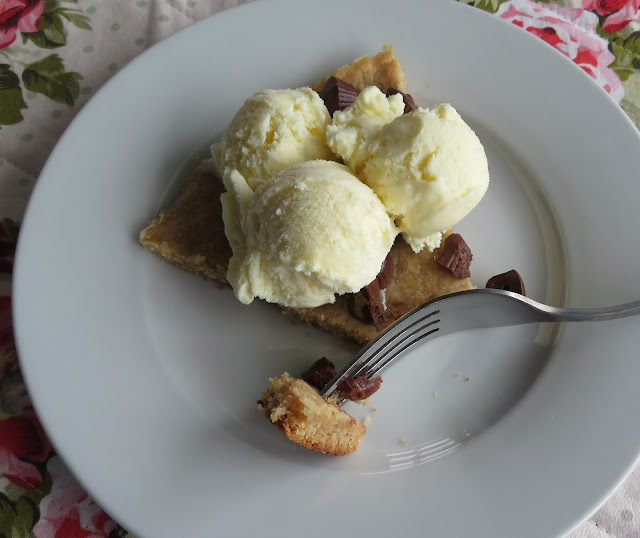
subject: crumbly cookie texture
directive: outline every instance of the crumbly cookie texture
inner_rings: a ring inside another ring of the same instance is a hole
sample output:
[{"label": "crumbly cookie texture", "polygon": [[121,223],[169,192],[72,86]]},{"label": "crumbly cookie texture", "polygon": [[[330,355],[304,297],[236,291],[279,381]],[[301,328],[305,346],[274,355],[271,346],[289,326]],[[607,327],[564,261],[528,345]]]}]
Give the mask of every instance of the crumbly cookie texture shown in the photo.
[{"label": "crumbly cookie texture", "polygon": [[345,455],[356,450],[366,431],[365,426],[333,403],[322,398],[316,389],[302,380],[285,373],[280,376],[272,379],[266,392],[262,394],[257,406],[259,412],[269,419],[287,438],[310,449],[332,455]]},{"label": "crumbly cookie texture", "polygon": [[[141,244],[180,268],[206,277],[228,286],[226,277],[231,251],[224,232],[220,196],[225,191],[222,181],[214,175],[211,162],[202,163],[175,202],[159,214],[140,234]],[[364,344],[370,341],[397,318],[420,304],[440,295],[472,288],[469,278],[457,278],[434,261],[440,250],[430,253],[425,249],[417,254],[399,237],[390,251],[396,267],[394,278],[385,293],[387,315],[384,322],[373,325],[358,320],[349,313],[346,296],[338,296],[335,303],[312,308],[283,308],[282,312],[309,324],[324,328],[339,336]],[[364,56],[336,70],[333,75],[352,84],[360,90],[367,86],[376,85],[384,92],[391,87],[407,92],[404,74],[391,46],[386,46],[376,56]],[[314,89],[321,90],[326,78],[313,85]]]},{"label": "crumbly cookie texture", "polygon": [[[398,237],[393,246],[390,253],[395,265],[395,276],[385,291],[386,316],[384,321],[374,325],[365,323],[355,318],[350,314],[347,304],[347,296],[338,296],[335,303],[307,309],[283,309],[284,313],[292,316],[310,325],[322,327],[344,338],[363,344],[367,343],[378,335],[381,331],[407,312],[427,301],[442,295],[473,288],[469,278],[459,279],[433,260],[442,252],[443,244],[432,253],[425,249],[416,254],[402,238]],[[443,242],[451,234],[450,230],[443,234]]]},{"label": "crumbly cookie texture", "polygon": [[360,91],[368,86],[376,86],[384,92],[391,87],[407,93],[405,77],[400,64],[393,51],[393,47],[387,44],[383,46],[383,50],[374,56],[364,55],[348,65],[344,65],[328,76],[312,85],[312,89],[319,93],[328,79],[333,76],[350,83]]},{"label": "crumbly cookie texture", "polygon": [[228,264],[231,254],[231,249],[225,235],[220,197],[225,190],[223,183],[214,175],[212,161],[202,161],[187,183],[183,191],[172,205],[160,212],[140,234],[139,239],[142,245],[180,268],[206,277],[227,285],[226,276]]}]

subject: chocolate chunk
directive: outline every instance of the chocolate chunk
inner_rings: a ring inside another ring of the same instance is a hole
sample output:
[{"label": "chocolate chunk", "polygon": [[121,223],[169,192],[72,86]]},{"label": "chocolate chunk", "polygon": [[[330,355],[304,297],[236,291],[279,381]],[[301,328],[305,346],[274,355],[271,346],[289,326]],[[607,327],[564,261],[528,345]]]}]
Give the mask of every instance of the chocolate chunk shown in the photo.
[{"label": "chocolate chunk", "polygon": [[460,279],[469,277],[471,273],[469,269],[473,256],[469,247],[464,240],[459,234],[451,234],[445,239],[443,251],[439,255],[434,258],[434,261],[449,271],[455,276]]},{"label": "chocolate chunk", "polygon": [[347,306],[350,314],[357,319],[368,324],[376,324],[384,320],[385,309],[377,280],[373,282],[355,294],[351,294],[347,296]]},{"label": "chocolate chunk", "polygon": [[336,374],[337,372],[334,364],[326,358],[322,357],[316,361],[301,375],[301,379],[319,390],[323,388]]},{"label": "chocolate chunk", "polygon": [[389,88],[386,93],[387,97],[396,94],[400,94],[403,96],[403,100],[405,104],[404,113],[405,114],[419,109],[414,100],[410,94],[406,93],[394,88]]},{"label": "chocolate chunk", "polygon": [[376,278],[378,284],[380,289],[386,289],[393,279],[395,274],[395,267],[394,262],[392,257],[389,253],[383,262],[383,263],[380,271]]},{"label": "chocolate chunk", "polygon": [[388,255],[383,262],[381,269],[375,280],[366,286],[356,294],[347,295],[347,307],[351,315],[362,322],[369,324],[378,324],[386,319],[385,312],[386,310],[381,291],[385,289],[392,281],[395,273],[395,267],[391,255]]},{"label": "chocolate chunk", "polygon": [[506,290],[523,295],[526,295],[525,288],[522,278],[516,270],[511,270],[504,273],[493,276],[486,282],[486,288]]},{"label": "chocolate chunk", "polygon": [[368,398],[378,390],[383,381],[381,377],[377,377],[370,379],[363,377],[359,377],[357,378],[348,378],[339,384],[336,390],[339,398],[342,398],[354,401],[359,401]]},{"label": "chocolate chunk", "polygon": [[343,110],[352,104],[355,100],[359,92],[353,85],[334,76],[330,76],[319,95],[323,100],[331,116],[333,116],[334,112],[339,110]]}]

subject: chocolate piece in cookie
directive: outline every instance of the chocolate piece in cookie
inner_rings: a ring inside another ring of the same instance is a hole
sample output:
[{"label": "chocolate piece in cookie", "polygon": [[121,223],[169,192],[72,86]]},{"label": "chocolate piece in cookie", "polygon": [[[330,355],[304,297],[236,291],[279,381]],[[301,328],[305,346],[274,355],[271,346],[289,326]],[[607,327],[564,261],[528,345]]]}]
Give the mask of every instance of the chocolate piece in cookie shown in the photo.
[{"label": "chocolate piece in cookie", "polygon": [[486,288],[506,290],[523,295],[526,295],[525,288],[522,278],[516,270],[511,270],[504,273],[493,276],[486,282]]},{"label": "chocolate piece in cookie", "polygon": [[385,289],[389,286],[393,279],[395,275],[395,267],[393,259],[390,253],[384,260],[380,271],[376,277],[376,281],[381,289]]},{"label": "chocolate piece in cookie", "polygon": [[347,299],[347,306],[350,314],[355,318],[367,324],[376,324],[386,320],[386,307],[382,292],[386,289],[393,279],[395,271],[393,259],[389,254],[384,261],[381,269],[375,280],[366,286],[356,294],[350,294]]},{"label": "chocolate piece in cookie", "polygon": [[352,104],[360,92],[351,84],[334,76],[330,76],[319,95],[323,100],[332,118],[335,111],[343,110]]},{"label": "chocolate piece in cookie", "polygon": [[473,257],[470,249],[460,234],[453,233],[446,238],[443,251],[438,256],[434,258],[434,261],[449,271],[458,278],[467,278],[471,275],[469,268]]},{"label": "chocolate piece in cookie", "polygon": [[348,378],[341,382],[336,389],[338,397],[354,401],[359,401],[364,400],[376,392],[380,387],[383,381],[381,377],[377,377],[369,379],[365,377],[358,377],[356,378]]},{"label": "chocolate piece in cookie", "polygon": [[374,325],[384,321],[384,307],[381,295],[380,290],[375,281],[368,285],[359,292],[355,294],[351,294],[347,300],[347,306],[350,314],[356,319],[364,323]]},{"label": "chocolate piece in cookie", "polygon": [[301,379],[317,389],[320,390],[332,379],[336,376],[337,372],[334,364],[325,357],[322,357],[316,361],[301,375]]},{"label": "chocolate piece in cookie", "polygon": [[417,110],[418,108],[413,98],[410,94],[406,93],[395,88],[389,88],[386,93],[387,96],[389,96],[397,94],[401,94],[403,98],[404,104],[405,102],[404,114]]},{"label": "chocolate piece in cookie", "polygon": [[[177,200],[155,217],[139,236],[142,245],[178,267],[214,280],[224,286],[229,286],[226,277],[231,251],[225,235],[220,200],[224,187],[220,178],[215,176],[211,162],[205,160],[194,174]],[[364,323],[350,314],[347,304],[349,295],[338,296],[335,302],[314,308],[282,308],[283,312],[305,323],[325,329],[336,335],[364,345],[374,338],[387,326],[412,309],[437,296],[472,288],[470,280],[457,278],[437,265],[433,254],[426,249],[417,254],[399,237],[390,251],[395,265],[395,277],[385,292],[386,306],[385,321],[377,324]],[[360,91],[368,86],[375,85],[383,92],[392,87],[406,93],[407,85],[400,64],[391,46],[384,46],[382,51],[374,56],[364,56],[335,70],[332,75],[351,84]],[[320,93],[330,75],[311,85],[316,92]],[[443,250],[443,244],[436,252]]]}]

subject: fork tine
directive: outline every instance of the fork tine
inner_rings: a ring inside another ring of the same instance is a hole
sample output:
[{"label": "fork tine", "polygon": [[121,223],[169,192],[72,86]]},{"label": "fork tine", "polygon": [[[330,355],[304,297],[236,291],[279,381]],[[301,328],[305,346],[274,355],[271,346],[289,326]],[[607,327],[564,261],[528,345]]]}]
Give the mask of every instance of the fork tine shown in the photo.
[{"label": "fork tine", "polygon": [[[455,292],[435,298],[417,307],[400,318],[373,340],[339,373],[320,390],[320,396],[332,393],[344,379],[364,374],[370,378],[385,369],[415,345],[443,334],[448,334],[462,330],[512,326],[531,323],[569,321],[598,321],[640,315],[640,301],[600,308],[559,308],[543,304],[513,292],[491,289],[474,289]],[[438,319],[429,319],[437,314],[441,314]]]},{"label": "fork tine", "polygon": [[[419,332],[441,321],[430,319],[441,311],[436,309],[424,313],[415,311],[411,316],[419,318],[406,324],[409,319],[404,320],[405,324],[401,323],[396,329],[388,332],[381,338],[373,341],[370,345],[366,347],[331,380],[319,393],[323,396],[327,395],[335,390],[340,382],[349,377],[353,378],[360,374],[363,370],[369,372],[371,366],[383,362],[382,369],[391,361],[385,360],[390,353],[396,352],[391,359],[398,357],[412,345],[421,339]],[[407,340],[413,336],[414,340],[407,344]],[[396,349],[404,343],[406,344],[401,350]],[[428,333],[430,334],[437,331],[433,330]]]},{"label": "fork tine", "polygon": [[[366,374],[369,379],[376,376],[398,359],[417,343],[423,343],[422,340],[433,336],[439,331],[439,327],[436,327],[423,334],[412,333],[411,337],[413,337],[410,341],[402,345],[408,338],[404,339],[402,342],[398,342],[398,344],[386,358],[386,359],[373,366]],[[438,323],[441,320],[436,320],[433,322],[428,324],[427,326],[431,326]]]},{"label": "fork tine", "polygon": [[[426,319],[422,318],[399,333],[398,336],[384,346],[383,351],[364,363],[353,376],[365,375],[370,378],[383,369],[392,361],[396,359],[416,343],[426,337],[438,331],[439,327],[433,327],[440,322],[440,319],[431,320],[423,323]],[[437,311],[428,316],[431,317],[440,311]],[[432,327],[428,332],[424,333],[424,330]]]},{"label": "fork tine", "polygon": [[400,331],[395,333],[393,337],[385,342],[374,352],[369,355],[366,360],[362,362],[358,368],[349,373],[352,378],[362,374],[365,369],[371,368],[380,361],[384,359],[398,344],[403,342],[406,338],[399,340],[399,338],[406,334],[410,330],[414,329],[411,335],[441,320],[430,321],[423,325],[422,323],[433,316],[440,313],[438,309],[424,315]]}]

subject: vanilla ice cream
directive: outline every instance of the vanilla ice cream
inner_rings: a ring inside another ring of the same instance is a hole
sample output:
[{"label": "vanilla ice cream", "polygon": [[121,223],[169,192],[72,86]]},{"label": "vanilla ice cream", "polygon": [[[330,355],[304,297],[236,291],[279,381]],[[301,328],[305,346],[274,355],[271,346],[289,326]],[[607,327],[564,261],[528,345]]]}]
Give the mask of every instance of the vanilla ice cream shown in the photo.
[{"label": "vanilla ice cream", "polygon": [[327,143],[334,153],[342,158],[345,163],[357,174],[361,172],[364,165],[371,155],[369,149],[370,143],[383,126],[403,114],[405,105],[402,97],[399,93],[388,97],[376,87],[372,86],[362,90],[355,100],[353,104],[344,110],[335,112],[332,123],[326,128]]},{"label": "vanilla ice cream", "polygon": [[383,127],[371,142],[369,149],[370,155],[363,169],[364,180],[378,195],[402,232],[404,240],[417,252],[426,246],[430,251],[438,247],[441,241],[441,232],[459,222],[481,199],[489,186],[489,175],[487,159],[482,145],[473,131],[450,105],[444,104],[430,110],[418,110],[400,117]]},{"label": "vanilla ice cream", "polygon": [[282,170],[296,163],[317,159],[330,159],[334,158],[326,143],[325,136],[326,126],[330,123],[331,119],[324,103],[317,93],[308,88],[260,91],[249,98],[235,115],[219,143],[214,144],[211,149],[214,162],[221,176],[229,173],[233,170],[240,172],[252,189]]},{"label": "vanilla ice cream", "polygon": [[416,253],[426,247],[432,251],[440,245],[442,232],[460,221],[480,200],[486,191],[489,183],[488,165],[484,150],[478,138],[453,107],[447,104],[440,105],[431,110],[419,109],[404,115],[402,96],[397,94],[388,98],[376,88],[365,88],[351,107],[334,114],[333,122],[327,127],[327,144],[379,197],[400,230],[406,241]]},{"label": "vanilla ice cream", "polygon": [[225,230],[233,251],[227,277],[240,301],[248,305],[256,297],[291,307],[313,307],[335,301],[335,294],[356,292],[375,279],[394,241],[397,231],[379,198],[346,167],[335,162],[316,160],[291,166],[263,183],[253,192],[241,173],[234,171],[226,176],[227,192],[221,196]]}]

